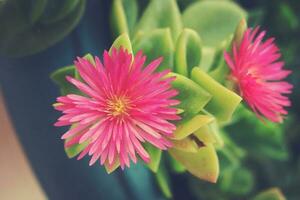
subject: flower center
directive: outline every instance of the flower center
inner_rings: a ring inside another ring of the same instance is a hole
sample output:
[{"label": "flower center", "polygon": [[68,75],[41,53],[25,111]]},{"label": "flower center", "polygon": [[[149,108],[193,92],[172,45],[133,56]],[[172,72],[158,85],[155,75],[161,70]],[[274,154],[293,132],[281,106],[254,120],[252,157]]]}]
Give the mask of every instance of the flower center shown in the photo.
[{"label": "flower center", "polygon": [[110,115],[115,116],[113,117],[124,115],[128,115],[128,110],[130,107],[130,103],[128,99],[129,98],[124,97],[120,96],[122,97],[114,97],[107,102],[108,109],[107,109]]}]

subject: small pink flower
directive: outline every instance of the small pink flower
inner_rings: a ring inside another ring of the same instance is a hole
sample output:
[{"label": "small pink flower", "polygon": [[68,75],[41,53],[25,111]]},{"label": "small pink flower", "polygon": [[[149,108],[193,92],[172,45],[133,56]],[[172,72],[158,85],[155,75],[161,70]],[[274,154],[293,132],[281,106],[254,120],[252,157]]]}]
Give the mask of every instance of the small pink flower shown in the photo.
[{"label": "small pink flower", "polygon": [[259,32],[259,28],[257,27],[253,30],[249,28],[245,32],[243,38],[240,44],[233,44],[233,52],[230,56],[226,51],[224,55],[227,63],[231,70],[230,78],[237,84],[240,94],[251,108],[257,115],[259,117],[262,115],[274,122],[280,122],[283,120],[283,116],[288,113],[284,107],[292,105],[290,101],[285,95],[291,93],[292,85],[285,81],[282,80],[292,72],[284,69],[283,70],[284,62],[278,60],[281,56],[279,49],[274,43],[274,38],[270,38],[265,41],[262,41],[266,33],[265,31]]},{"label": "small pink flower", "polygon": [[76,67],[83,81],[67,76],[67,80],[79,89],[82,95],[71,94],[57,98],[57,103],[54,108],[62,112],[63,114],[54,125],[59,126],[64,126],[75,125],[61,137],[64,139],[68,139],[65,145],[69,147],[75,144],[80,144],[87,141],[88,145],[80,154],[78,160],[87,155],[91,156],[90,165],[94,164],[98,159],[101,165],[111,167],[120,164],[123,170],[125,166],[130,166],[130,159],[135,163],[137,162],[136,152],[146,163],[150,161],[149,155],[142,145],[142,143],[147,142],[160,149],[165,150],[173,144],[166,138],[172,136],[176,126],[169,121],[181,119],[176,113],[177,110],[172,106],[179,104],[179,101],[171,98],[177,95],[177,91],[171,88],[171,83],[175,77],[165,77],[170,71],[154,72],[162,61],[162,58],[158,58],[145,67],[144,66],[146,58],[141,51],[134,57],[121,47],[118,51],[115,47],[110,55],[106,50],[103,55],[103,65],[97,56],[95,59],[95,65],[83,58],[78,58],[75,62]]}]

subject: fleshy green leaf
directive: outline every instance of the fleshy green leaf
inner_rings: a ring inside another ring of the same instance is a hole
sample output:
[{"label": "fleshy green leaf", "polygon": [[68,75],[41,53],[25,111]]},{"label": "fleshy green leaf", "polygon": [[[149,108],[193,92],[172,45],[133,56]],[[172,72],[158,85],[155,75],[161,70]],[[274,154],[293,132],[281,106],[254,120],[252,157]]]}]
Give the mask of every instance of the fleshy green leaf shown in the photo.
[{"label": "fleshy green leaf", "polygon": [[179,150],[189,152],[195,152],[193,153],[197,152],[198,148],[198,147],[195,141],[188,137],[183,138],[185,139],[177,140],[172,140],[173,147],[172,145],[172,147]]},{"label": "fleshy green leaf", "polygon": [[212,94],[212,98],[205,108],[206,110],[212,114],[221,122],[227,122],[230,120],[233,113],[239,104],[242,99],[240,96],[221,85],[207,74],[200,69],[196,67],[192,70],[191,79],[197,83],[211,94]]},{"label": "fleshy green leaf", "polygon": [[169,177],[164,166],[162,164],[159,169],[155,175],[156,179],[157,182],[160,189],[166,198],[172,198],[172,194],[169,184],[170,186],[169,181]]},{"label": "fleshy green leaf", "polygon": [[233,168],[228,168],[222,172],[219,181],[220,186],[221,190],[226,191],[224,192],[229,192],[236,195],[245,195],[249,193],[253,188],[254,182],[253,175],[248,169],[239,167],[237,168],[231,167]]},{"label": "fleshy green leaf", "polygon": [[69,66],[65,67],[64,67],[57,70],[51,74],[51,79],[59,86],[61,95],[65,95],[71,93],[78,93],[78,90],[71,84],[67,81],[65,77],[67,76],[71,76],[74,77],[75,75],[75,69],[74,65]]},{"label": "fleshy green leaf", "polygon": [[[84,150],[87,145],[89,144],[87,140],[86,142],[85,142],[81,144],[76,144],[70,147],[65,147],[65,151],[68,157],[68,158],[72,158],[79,154],[82,150]],[[64,141],[67,142],[67,140]]]},{"label": "fleshy green leaf", "polygon": [[[27,17],[25,11],[21,10],[15,11],[11,11],[11,13],[18,13],[16,16],[12,17],[15,20],[11,20],[9,10],[8,8],[7,11],[9,13],[0,13],[0,24],[1,28],[0,39],[0,53],[6,56],[15,57],[19,57],[36,53],[43,50],[57,42],[67,35],[76,26],[84,12],[85,8],[85,0],[81,0],[74,9],[63,18],[54,23],[44,24],[39,21],[33,25],[28,27],[28,25],[32,25],[28,21],[33,20]],[[9,22],[2,22],[2,19]],[[8,17],[10,20],[7,20]]]},{"label": "fleshy green leaf", "polygon": [[230,1],[201,1],[192,4],[184,11],[183,16],[183,20],[184,26],[193,29],[198,32],[202,39],[205,46],[217,46],[224,40],[229,37],[229,35],[233,33],[237,25],[242,18],[245,18],[246,14],[244,10],[235,3]]},{"label": "fleshy green leaf", "polygon": [[219,164],[217,155],[215,149],[212,144],[207,144],[209,145],[199,148],[199,149],[197,153],[190,153],[174,149],[174,148],[169,149],[169,153],[179,162],[192,174],[197,177],[204,180],[215,183],[217,180],[219,173]]},{"label": "fleshy green leaf", "polygon": [[182,173],[186,171],[185,167],[177,161],[171,156],[170,155],[168,156],[170,163],[171,168],[174,172],[178,173]]},{"label": "fleshy green leaf", "polygon": [[179,140],[181,140],[198,130],[200,128],[204,126],[213,121],[213,118],[207,115],[198,115],[200,114],[196,115],[192,118],[188,120],[181,122],[178,123],[172,139]]},{"label": "fleshy green leaf", "polygon": [[182,29],[182,25],[181,16],[179,9],[175,0],[152,0],[147,7],[135,29],[136,30],[135,32],[139,31],[148,32],[158,28],[170,28],[173,40],[174,41],[176,41],[176,39],[180,33]]},{"label": "fleshy green leaf", "polygon": [[251,200],[284,200],[286,199],[280,190],[281,189],[276,188],[273,188],[269,189],[260,193]]},{"label": "fleshy green leaf", "polygon": [[125,48],[130,53],[132,53],[132,47],[131,42],[127,33],[124,33],[117,38],[116,39],[113,43],[109,51],[109,53],[111,53],[112,47],[117,48],[117,49],[121,47]]},{"label": "fleshy green leaf", "polygon": [[47,24],[54,23],[64,18],[74,10],[78,5],[80,1],[81,0],[48,0],[47,3],[47,5],[43,15],[40,20],[42,23]]},{"label": "fleshy green leaf", "polygon": [[174,88],[180,93],[176,96],[176,100],[177,99],[181,102],[177,107],[185,111],[181,115],[183,119],[182,120],[181,119],[179,124],[184,123],[192,118],[202,110],[206,104],[210,101],[211,97],[211,95],[205,90],[200,86],[194,82],[190,79],[189,79],[184,76],[174,73],[170,73],[169,76],[175,76],[176,78],[172,83],[173,88]]},{"label": "fleshy green leaf", "polygon": [[113,31],[112,31],[115,36],[121,35],[122,33],[126,33],[130,34],[133,29],[134,26],[137,18],[138,9],[136,0],[114,0],[112,4],[111,18],[111,27]]},{"label": "fleshy green leaf", "polygon": [[146,150],[149,154],[151,159],[149,163],[145,164],[154,172],[158,172],[157,171],[159,167],[162,154],[162,151],[159,149],[151,145],[152,144],[145,143],[144,146]]},{"label": "fleshy green leaf", "polygon": [[116,170],[120,165],[120,163],[118,159],[117,162],[116,160],[112,166],[109,165],[107,161],[104,163],[104,166],[107,173],[109,174]]},{"label": "fleshy green leaf", "polygon": [[142,33],[142,31],[139,36],[140,37],[136,37],[133,41],[133,49],[134,53],[136,53],[140,50],[142,50],[145,55],[147,55],[147,59],[146,64],[148,64],[155,59],[160,58],[158,57],[163,57],[163,60],[161,64],[158,69],[158,71],[165,69],[169,69],[173,67],[173,63],[174,45],[171,37],[171,33],[169,28],[164,28],[166,29],[155,29],[157,30]]},{"label": "fleshy green leaf", "polygon": [[190,29],[184,29],[180,35],[179,36],[176,44],[175,57],[175,72],[185,76],[189,76],[192,68],[199,65],[200,63],[201,53],[201,49],[202,43],[198,33]]}]

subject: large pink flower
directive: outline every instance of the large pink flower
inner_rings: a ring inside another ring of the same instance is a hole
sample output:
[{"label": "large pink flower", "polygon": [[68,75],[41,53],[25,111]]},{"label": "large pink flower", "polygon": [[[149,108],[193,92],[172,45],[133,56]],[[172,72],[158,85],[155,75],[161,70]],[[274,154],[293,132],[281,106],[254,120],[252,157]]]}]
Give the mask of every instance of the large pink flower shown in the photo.
[{"label": "large pink flower", "polygon": [[79,89],[82,95],[71,94],[57,98],[57,104],[55,104],[55,108],[63,113],[63,116],[59,118],[55,125],[58,126],[66,126],[73,125],[71,129],[62,136],[62,139],[67,139],[66,146],[70,147],[75,144],[79,144],[84,142],[88,143],[86,147],[80,154],[78,158],[79,160],[87,154],[91,156],[90,165],[94,164],[98,159],[101,165],[104,164],[109,167],[115,166],[120,164],[123,169],[126,166],[130,166],[131,159],[135,164],[137,160],[136,153],[146,162],[150,161],[149,155],[142,145],[142,143],[147,142],[160,149],[165,150],[173,144],[166,138],[172,135],[176,127],[170,120],[178,120],[177,110],[172,106],[176,105],[180,102],[171,98],[177,95],[177,91],[171,88],[171,83],[175,77],[165,77],[170,71],[154,72],[161,62],[162,58],[158,58],[144,68],[146,57],[140,52],[134,57],[121,47],[119,50],[113,49],[111,56],[106,50],[103,55],[103,65],[97,56],[95,59],[95,64],[93,64],[86,59],[80,57],[75,63],[76,67],[83,81],[67,76],[67,80]]},{"label": "large pink flower", "polygon": [[291,102],[285,95],[291,92],[292,85],[285,81],[283,81],[291,72],[283,69],[284,62],[278,60],[281,56],[279,49],[274,43],[274,38],[270,38],[265,41],[262,41],[266,33],[265,31],[259,32],[259,28],[257,26],[254,30],[250,28],[245,31],[242,41],[238,44],[233,44],[232,56],[225,52],[224,56],[227,63],[231,70],[230,78],[235,81],[238,87],[240,94],[251,108],[259,117],[262,115],[274,122],[281,122],[283,118],[287,113],[285,109],[286,106],[290,106]]}]

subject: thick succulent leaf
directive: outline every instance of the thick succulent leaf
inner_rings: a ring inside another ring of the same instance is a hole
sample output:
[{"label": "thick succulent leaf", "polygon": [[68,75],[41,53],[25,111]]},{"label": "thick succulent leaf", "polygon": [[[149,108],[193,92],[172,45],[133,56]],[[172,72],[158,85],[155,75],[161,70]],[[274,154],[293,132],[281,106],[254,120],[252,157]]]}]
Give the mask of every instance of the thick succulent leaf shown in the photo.
[{"label": "thick succulent leaf", "polygon": [[112,4],[111,19],[110,17],[112,31],[115,36],[117,36],[123,33],[128,33],[129,35],[132,31],[137,19],[138,9],[136,0],[114,0]]},{"label": "thick succulent leaf", "polygon": [[171,29],[171,32],[173,40],[176,41],[176,39],[180,33],[182,29],[182,25],[181,16],[179,9],[177,5],[176,0],[152,0],[144,12],[139,22],[135,28],[135,32],[141,31],[146,32],[150,32],[155,29],[158,28],[165,28],[167,27]]},{"label": "thick succulent leaf", "polygon": [[162,164],[159,169],[155,175],[157,183],[158,183],[158,186],[166,198],[172,198],[172,193],[170,187],[169,175],[168,175],[166,170],[164,166]]},{"label": "thick succulent leaf", "polygon": [[157,172],[157,171],[159,167],[162,154],[162,150],[159,149],[155,147],[148,143],[145,143],[144,146],[147,152],[149,153],[150,157],[150,161],[149,163],[145,163],[147,164],[145,165],[149,167],[151,171],[156,172]]},{"label": "thick succulent leaf", "polygon": [[46,8],[48,0],[31,0],[29,4],[28,4],[28,1],[27,3],[29,6],[30,4],[30,18],[31,24],[35,23],[42,15],[44,11],[45,7]]},{"label": "thick succulent leaf", "polygon": [[[268,121],[263,122],[257,119],[256,115],[247,109],[243,107],[239,110],[240,119],[230,126],[226,127],[226,131],[230,133],[231,138],[237,143],[241,145],[250,154],[255,157],[268,157],[273,159],[284,160],[288,159],[288,152],[284,137],[284,126],[280,124],[273,123]],[[243,134],[241,134],[241,130],[243,130]],[[247,140],[244,139],[247,138]]]},{"label": "thick succulent leaf", "polygon": [[205,109],[216,117],[218,121],[222,122],[226,122],[230,121],[232,115],[242,99],[240,96],[226,88],[212,78],[207,74],[204,72],[199,68],[196,67],[192,70],[191,79],[197,83],[211,94],[212,94],[212,98],[211,100],[205,108]]},{"label": "thick succulent leaf", "polygon": [[164,28],[166,29],[157,29],[153,31],[151,31],[147,33],[140,33],[141,35],[135,39],[133,41],[133,49],[134,53],[136,53],[141,50],[142,50],[145,55],[147,55],[146,65],[147,64],[148,64],[155,59],[159,57],[163,57],[163,61],[162,62],[157,70],[160,71],[164,69],[169,69],[173,67],[174,45],[171,36],[170,29],[168,28]]},{"label": "thick succulent leaf", "polygon": [[197,153],[190,153],[174,149],[174,148],[169,149],[169,153],[179,162],[192,174],[197,177],[204,180],[215,183],[216,182],[219,175],[219,164],[217,155],[215,149],[212,144],[207,144],[209,145],[199,148]]},{"label": "thick succulent leaf", "polygon": [[269,189],[260,193],[253,198],[252,200],[284,200],[286,199],[279,188],[273,188]]},{"label": "thick succulent leaf", "polygon": [[235,32],[233,40],[235,43],[235,44],[239,45],[241,42],[243,38],[244,34],[245,30],[246,32],[247,27],[247,23],[245,19],[241,19],[241,20],[237,26]]},{"label": "thick succulent leaf", "polygon": [[118,48],[122,47],[126,49],[130,53],[132,53],[132,47],[131,42],[127,33],[124,33],[117,38],[116,39],[113,43],[109,51],[110,53],[112,49],[112,47],[119,49]]},{"label": "thick succulent leaf", "polygon": [[85,8],[85,0],[81,0],[74,9],[70,13],[60,20],[54,23],[49,24],[37,23],[31,26],[29,22],[31,19],[25,15],[28,15],[22,10],[18,11],[14,11],[11,13],[18,13],[16,16],[12,17],[15,20],[6,20],[10,15],[1,13],[0,18],[10,22],[3,25],[2,19],[0,23],[1,28],[0,39],[0,53],[3,55],[13,57],[19,57],[36,53],[43,50],[57,42],[70,33],[80,20]]},{"label": "thick succulent leaf", "polygon": [[229,192],[235,195],[245,195],[249,193],[253,188],[254,184],[254,177],[252,173],[248,169],[240,167],[234,168],[236,167],[231,167],[233,168],[228,168],[221,173],[219,181],[220,188],[225,192]]},{"label": "thick succulent leaf", "polygon": [[[70,147],[65,147],[65,151],[68,157],[68,158],[72,158],[78,155],[81,151],[85,149],[85,147],[90,143],[87,141],[85,142],[80,144],[76,144]],[[67,141],[69,140],[65,140],[65,144]]]},{"label": "thick succulent leaf", "polygon": [[168,155],[168,159],[169,159],[170,166],[172,170],[173,171],[177,173],[182,173],[186,171],[185,167],[173,158],[172,156]]},{"label": "thick succulent leaf", "polygon": [[246,14],[244,10],[235,3],[230,1],[201,1],[192,4],[184,11],[183,16],[183,20],[184,26],[193,29],[198,32],[202,39],[205,46],[217,46],[231,34],[233,33],[237,25],[242,18],[245,18]]},{"label": "thick succulent leaf", "polygon": [[194,134],[199,140],[205,144],[212,144],[216,143],[216,139],[214,134],[213,134],[210,126],[208,125],[206,125],[200,128],[196,131],[195,130]]},{"label": "thick succulent leaf", "polygon": [[111,167],[106,161],[104,164],[105,169],[108,174],[109,174],[116,170],[120,165],[120,163],[118,159],[116,162],[115,160],[115,162]]},{"label": "thick succulent leaf", "polygon": [[206,115],[202,115],[198,114],[193,117],[188,119],[189,120],[181,121],[179,122],[175,131],[172,139],[177,140],[181,140],[190,135],[196,131],[200,128],[208,124],[213,121],[213,118],[210,116]]},{"label": "thick succulent leaf", "polygon": [[75,69],[74,65],[72,65],[70,66],[64,67],[57,70],[50,75],[51,79],[59,86],[61,95],[64,95],[72,93],[76,93],[79,91],[74,86],[67,81],[65,77],[67,76],[71,76],[74,77],[76,72],[75,73]]},{"label": "thick succulent leaf", "polygon": [[80,2],[80,0],[48,0],[47,3],[46,10],[45,8],[44,13],[41,18],[40,21],[45,24],[53,23],[58,21],[64,18],[73,11]]},{"label": "thick succulent leaf", "polygon": [[184,76],[174,73],[170,73],[169,76],[173,76],[177,78],[172,82],[172,85],[175,90],[176,89],[179,93],[176,97],[181,103],[177,106],[180,110],[181,109],[185,111],[181,115],[183,119],[182,120],[181,119],[179,124],[185,122],[189,120],[197,114],[203,109],[205,105],[207,105],[211,98],[211,95],[205,90],[200,86],[190,79]]},{"label": "thick succulent leaf", "polygon": [[175,72],[185,76],[189,76],[191,71],[193,67],[198,66],[200,63],[201,53],[201,49],[202,43],[200,38],[198,34],[194,30],[188,29],[184,29],[180,35],[179,36],[176,44],[174,62],[175,60]]},{"label": "thick succulent leaf", "polygon": [[172,140],[173,147],[172,145],[172,147],[179,150],[189,152],[195,152],[193,153],[197,152],[198,148],[197,143],[195,141],[188,137],[186,137],[180,140]]}]

